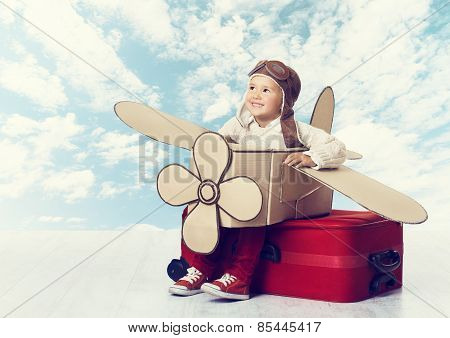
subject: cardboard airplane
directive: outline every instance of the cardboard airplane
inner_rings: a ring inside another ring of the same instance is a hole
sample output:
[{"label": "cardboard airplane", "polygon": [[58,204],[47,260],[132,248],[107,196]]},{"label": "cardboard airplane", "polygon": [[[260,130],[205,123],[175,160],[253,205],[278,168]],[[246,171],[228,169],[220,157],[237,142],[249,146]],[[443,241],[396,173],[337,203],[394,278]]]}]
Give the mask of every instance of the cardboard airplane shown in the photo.
[{"label": "cardboard airplane", "polygon": [[[427,214],[423,207],[411,198],[373,179],[342,165],[337,168],[316,170],[305,167],[293,167],[282,164],[290,152],[308,150],[307,148],[271,149],[261,149],[227,142],[221,135],[209,131],[191,122],[175,117],[139,103],[124,101],[116,104],[114,108],[117,115],[123,122],[139,132],[155,140],[187,149],[192,151],[190,170],[178,164],[171,164],[162,169],[158,176],[157,183],[158,192],[163,200],[170,205],[178,206],[188,204],[190,212],[184,222],[182,234],[185,242],[192,250],[204,254],[213,252],[218,243],[218,227],[251,227],[271,225],[287,219],[300,218],[308,218],[327,215],[331,212],[333,190],[339,191],[365,208],[391,220],[412,224],[423,223],[427,218]],[[332,89],[328,87],[322,91],[315,105],[310,124],[327,132],[331,131],[334,109],[334,98]],[[347,159],[360,159],[362,155],[347,150]]]}]

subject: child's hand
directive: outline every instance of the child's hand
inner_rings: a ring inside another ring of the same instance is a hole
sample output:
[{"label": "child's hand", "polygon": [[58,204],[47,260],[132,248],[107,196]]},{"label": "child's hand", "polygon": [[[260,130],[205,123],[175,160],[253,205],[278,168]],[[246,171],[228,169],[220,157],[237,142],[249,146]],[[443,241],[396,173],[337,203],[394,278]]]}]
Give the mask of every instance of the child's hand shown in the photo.
[{"label": "child's hand", "polygon": [[289,154],[283,163],[288,165],[291,166],[313,167],[317,165],[311,158],[310,156],[306,155],[305,155],[301,152],[297,152]]}]

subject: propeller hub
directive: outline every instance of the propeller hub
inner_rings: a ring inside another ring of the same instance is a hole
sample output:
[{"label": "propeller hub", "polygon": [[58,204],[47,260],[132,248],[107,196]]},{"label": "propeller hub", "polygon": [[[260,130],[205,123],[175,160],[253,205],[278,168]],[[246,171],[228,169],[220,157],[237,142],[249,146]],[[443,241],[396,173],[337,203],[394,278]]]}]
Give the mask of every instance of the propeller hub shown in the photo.
[{"label": "propeller hub", "polygon": [[202,203],[210,205],[216,203],[220,196],[220,192],[217,184],[211,180],[204,180],[200,185],[198,189],[198,195],[199,199]]}]

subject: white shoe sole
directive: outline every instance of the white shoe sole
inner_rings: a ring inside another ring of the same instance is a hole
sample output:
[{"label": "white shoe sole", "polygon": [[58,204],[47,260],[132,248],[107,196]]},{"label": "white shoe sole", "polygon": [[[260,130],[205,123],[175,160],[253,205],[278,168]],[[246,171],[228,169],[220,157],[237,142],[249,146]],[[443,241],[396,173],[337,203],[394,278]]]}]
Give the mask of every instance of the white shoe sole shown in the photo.
[{"label": "white shoe sole", "polygon": [[198,294],[203,292],[201,289],[193,290],[182,289],[172,286],[169,289],[169,293],[176,295],[185,296],[190,296]]},{"label": "white shoe sole", "polygon": [[228,293],[224,292],[213,287],[208,285],[206,283],[201,286],[201,290],[211,295],[223,298],[237,300],[247,300],[251,297],[248,295],[236,294]]}]

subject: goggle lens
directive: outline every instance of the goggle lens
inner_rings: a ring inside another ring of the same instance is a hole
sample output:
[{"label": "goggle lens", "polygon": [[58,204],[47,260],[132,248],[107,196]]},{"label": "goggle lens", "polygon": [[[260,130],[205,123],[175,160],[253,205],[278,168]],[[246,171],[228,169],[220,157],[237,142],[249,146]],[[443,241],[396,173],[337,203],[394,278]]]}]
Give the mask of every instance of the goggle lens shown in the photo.
[{"label": "goggle lens", "polygon": [[279,80],[286,80],[289,76],[289,70],[285,65],[278,61],[270,61],[265,60],[258,62],[258,63],[255,67],[248,75],[250,76],[257,72],[259,70],[265,67],[268,73],[275,78]]}]

